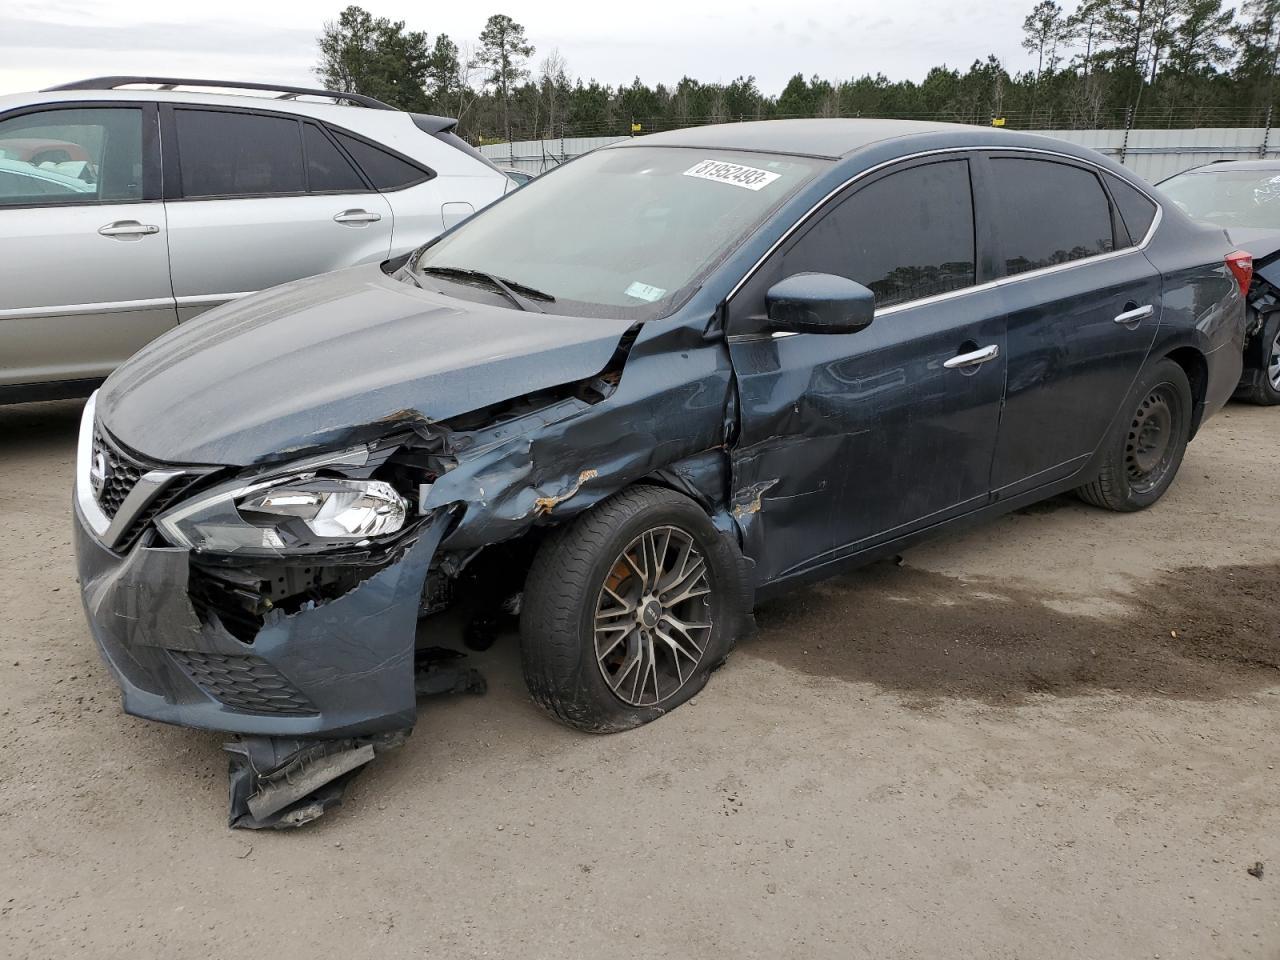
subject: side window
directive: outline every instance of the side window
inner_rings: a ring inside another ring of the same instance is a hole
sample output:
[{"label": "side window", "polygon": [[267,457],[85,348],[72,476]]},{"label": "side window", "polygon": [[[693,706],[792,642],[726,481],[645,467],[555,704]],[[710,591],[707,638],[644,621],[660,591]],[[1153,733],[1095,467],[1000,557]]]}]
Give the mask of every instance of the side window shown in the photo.
[{"label": "side window", "polygon": [[1109,201],[1096,174],[1084,169],[1048,160],[996,157],[991,160],[996,203],[993,212],[1004,257],[1006,273],[1012,275],[1097,255],[1114,250],[1113,225]]},{"label": "side window", "polygon": [[251,114],[181,108],[174,111],[182,192],[184,196],[204,198],[304,193],[305,187],[300,123],[294,119]]},{"label": "side window", "polygon": [[335,136],[378,190],[396,190],[427,179],[430,174],[423,169],[379,148],[338,131],[334,131]]},{"label": "side window", "polygon": [[102,108],[49,110],[0,121],[0,206],[11,205],[137,201],[143,197],[143,114],[141,108]]},{"label": "side window", "polygon": [[872,289],[879,308],[959,290],[975,284],[975,238],[973,200],[967,160],[949,160],[913,167],[884,177],[860,188],[821,219],[785,256],[782,276],[806,270],[846,276]]},{"label": "side window", "polygon": [[304,143],[306,158],[308,187],[311,192],[364,192],[367,188],[356,170],[336,146],[314,125],[307,123],[304,127]]},{"label": "side window", "polygon": [[1150,228],[1157,211],[1156,204],[1140,191],[1122,179],[1111,174],[1107,174],[1107,182],[1131,241],[1135,245],[1142,242]]}]

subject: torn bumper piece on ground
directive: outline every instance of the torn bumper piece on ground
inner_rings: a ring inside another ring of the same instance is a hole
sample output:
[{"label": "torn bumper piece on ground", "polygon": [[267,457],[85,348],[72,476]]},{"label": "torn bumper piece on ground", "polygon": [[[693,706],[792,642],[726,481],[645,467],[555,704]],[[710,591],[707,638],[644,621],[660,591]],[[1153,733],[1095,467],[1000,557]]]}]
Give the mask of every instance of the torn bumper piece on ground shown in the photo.
[{"label": "torn bumper piece on ground", "polygon": [[[223,744],[230,757],[228,826],[235,828],[256,829],[289,829],[311,822],[342,802],[347,786],[379,754],[400,747],[412,732],[412,728],[362,737],[336,739],[312,739],[248,736]],[[455,663],[466,655],[442,648],[426,648],[415,656],[414,692],[419,696],[450,694],[484,694],[488,684],[477,670]]]},{"label": "torn bumper piece on ground", "polygon": [[297,827],[316,819],[333,806],[340,804],[347,785],[382,749],[398,745],[404,738],[393,735],[376,739],[308,740],[249,736],[223,745],[230,756],[228,826],[252,829]]}]

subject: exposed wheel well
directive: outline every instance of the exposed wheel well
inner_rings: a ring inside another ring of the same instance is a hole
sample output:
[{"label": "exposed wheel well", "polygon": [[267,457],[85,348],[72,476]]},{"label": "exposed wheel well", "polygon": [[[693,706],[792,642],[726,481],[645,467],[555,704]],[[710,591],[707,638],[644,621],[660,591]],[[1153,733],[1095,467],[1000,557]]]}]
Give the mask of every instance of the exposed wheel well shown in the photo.
[{"label": "exposed wheel well", "polygon": [[1208,366],[1204,355],[1195,347],[1181,347],[1166,353],[1166,358],[1178,363],[1186,374],[1190,384],[1193,400],[1190,435],[1194,437],[1202,422],[1208,383]]}]

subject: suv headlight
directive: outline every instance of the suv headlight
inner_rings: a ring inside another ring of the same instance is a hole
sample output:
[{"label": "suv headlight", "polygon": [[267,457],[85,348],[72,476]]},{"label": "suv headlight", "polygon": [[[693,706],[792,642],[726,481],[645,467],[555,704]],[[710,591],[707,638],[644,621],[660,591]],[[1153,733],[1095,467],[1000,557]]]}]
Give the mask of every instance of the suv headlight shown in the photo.
[{"label": "suv headlight", "polygon": [[363,447],[301,462],[273,477],[252,481],[232,481],[176,506],[156,519],[157,525],[169,541],[199,552],[271,555],[314,552],[367,544],[371,539],[390,536],[403,528],[410,514],[410,504],[387,481],[321,476],[314,471],[324,467],[365,466],[369,452]]}]

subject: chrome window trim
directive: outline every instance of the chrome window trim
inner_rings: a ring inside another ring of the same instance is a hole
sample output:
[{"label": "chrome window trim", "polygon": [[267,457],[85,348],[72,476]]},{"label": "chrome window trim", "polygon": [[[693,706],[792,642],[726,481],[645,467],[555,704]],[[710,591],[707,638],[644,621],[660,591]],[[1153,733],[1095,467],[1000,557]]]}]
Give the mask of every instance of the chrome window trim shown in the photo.
[{"label": "chrome window trim", "polygon": [[[1025,153],[1059,158],[1088,166],[1102,173],[1120,176],[1114,171],[1094,161],[1063,152],[1039,148],[991,144],[991,145],[942,148],[905,155],[883,162],[856,174],[835,187],[812,206],[779,237],[734,286],[724,300],[728,304],[771,256],[803,226],[826,207],[832,200],[858,181],[894,165],[932,156],[997,151],[1003,153]],[[886,316],[903,310],[932,304],[1077,267],[1142,251],[1148,246],[1163,218],[1163,204],[1147,190],[1125,177],[1119,178],[1136,189],[1156,206],[1156,213],[1142,241],[1125,248],[999,278],[961,289],[892,305],[875,311],[875,316]],[[730,342],[761,339],[761,334],[729,335]],[[763,336],[775,339],[795,334],[780,332]]]}]

